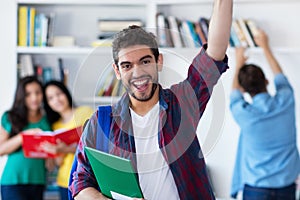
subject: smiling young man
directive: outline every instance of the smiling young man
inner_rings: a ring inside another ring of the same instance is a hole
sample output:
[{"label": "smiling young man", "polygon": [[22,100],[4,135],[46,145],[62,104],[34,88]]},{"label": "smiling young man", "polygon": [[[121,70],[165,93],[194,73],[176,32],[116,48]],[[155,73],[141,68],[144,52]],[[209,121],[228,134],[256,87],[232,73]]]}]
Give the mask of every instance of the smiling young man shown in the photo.
[{"label": "smiling young man", "polygon": [[107,142],[108,148],[107,152],[114,155],[130,159],[138,175],[139,184],[145,199],[215,199],[214,195],[208,180],[205,163],[196,134],[196,129],[214,87],[221,75],[228,67],[225,53],[228,45],[232,16],[232,0],[215,0],[213,12],[210,23],[208,45],[204,45],[189,67],[187,79],[170,87],[170,89],[163,89],[158,82],[158,72],[162,69],[163,57],[159,52],[155,36],[136,26],[132,26],[116,34],[113,44],[113,54],[114,62],[113,67],[117,78],[121,80],[127,92],[123,96],[116,104],[112,105],[111,122],[108,140],[97,140],[99,130],[98,121],[102,116],[96,112],[89,121],[84,131],[76,153],[78,164],[77,170],[73,174],[73,181],[70,189],[75,199],[107,199],[98,189],[98,185],[91,167],[83,150],[85,146],[97,148],[101,142]]}]

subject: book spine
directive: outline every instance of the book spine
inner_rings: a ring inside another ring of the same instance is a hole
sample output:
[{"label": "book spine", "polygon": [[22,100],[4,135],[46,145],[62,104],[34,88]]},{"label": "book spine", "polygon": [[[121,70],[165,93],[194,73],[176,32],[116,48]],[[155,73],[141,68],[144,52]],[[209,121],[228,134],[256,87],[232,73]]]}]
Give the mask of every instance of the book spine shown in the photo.
[{"label": "book spine", "polygon": [[28,35],[29,37],[28,46],[34,46],[34,41],[35,33],[34,35],[35,23],[36,9],[34,7],[30,7],[29,12],[29,20],[28,18],[29,24],[29,30],[28,28],[29,32]]},{"label": "book spine", "polygon": [[244,19],[240,19],[242,18],[238,19],[238,22],[245,37],[249,47],[255,47],[255,45],[251,36],[246,26]]},{"label": "book spine", "polygon": [[172,37],[174,47],[178,47],[179,48],[183,47],[183,46],[179,30],[178,25],[178,23],[176,17],[172,16],[168,16],[167,19],[169,23],[171,37]]},{"label": "book spine", "polygon": [[233,20],[232,23],[233,28],[236,33],[236,35],[237,35],[240,42],[240,46],[244,47],[248,47],[248,43],[242,30],[238,22],[236,21],[238,20]]},{"label": "book spine", "polygon": [[18,17],[18,46],[27,46],[27,19],[28,7],[26,6],[21,6],[20,8],[19,6]]}]

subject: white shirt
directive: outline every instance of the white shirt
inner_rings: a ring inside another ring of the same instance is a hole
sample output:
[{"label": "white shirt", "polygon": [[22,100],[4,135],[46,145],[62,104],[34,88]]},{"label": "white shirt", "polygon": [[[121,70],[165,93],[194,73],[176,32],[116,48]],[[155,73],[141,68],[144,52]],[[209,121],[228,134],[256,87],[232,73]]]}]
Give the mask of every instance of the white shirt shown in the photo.
[{"label": "white shirt", "polygon": [[164,158],[159,148],[158,139],[158,132],[159,110],[159,102],[144,116],[140,116],[135,113],[132,109],[130,109],[132,118],[133,128],[134,135],[135,141],[137,164],[137,168],[139,176],[139,181],[141,189],[146,200],[156,200],[166,199],[173,200],[180,199],[178,193],[176,185],[172,174],[169,167]]}]

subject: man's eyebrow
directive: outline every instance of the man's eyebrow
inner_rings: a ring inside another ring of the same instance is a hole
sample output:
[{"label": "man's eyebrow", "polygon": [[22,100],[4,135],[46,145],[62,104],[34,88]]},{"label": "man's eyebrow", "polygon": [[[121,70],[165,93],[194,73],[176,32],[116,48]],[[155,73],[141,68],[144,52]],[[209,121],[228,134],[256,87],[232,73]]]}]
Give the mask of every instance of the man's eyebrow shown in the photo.
[{"label": "man's eyebrow", "polygon": [[130,64],[132,63],[128,61],[124,61],[122,62],[118,65]]},{"label": "man's eyebrow", "polygon": [[152,58],[152,56],[150,55],[147,55],[143,56],[143,57],[138,60],[141,61],[147,58]]},{"label": "man's eyebrow", "polygon": [[[146,55],[142,57],[138,60],[141,61],[147,58],[152,58],[152,56],[150,55]],[[122,62],[118,65],[130,64],[132,63],[128,61],[124,61]]]}]

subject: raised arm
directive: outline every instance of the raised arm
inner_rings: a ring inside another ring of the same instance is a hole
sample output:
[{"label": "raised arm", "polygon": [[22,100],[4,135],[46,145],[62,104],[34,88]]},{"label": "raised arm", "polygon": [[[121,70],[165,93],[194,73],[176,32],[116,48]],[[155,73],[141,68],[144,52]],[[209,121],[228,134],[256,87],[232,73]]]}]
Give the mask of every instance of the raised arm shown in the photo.
[{"label": "raised arm", "polygon": [[209,26],[207,55],[208,54],[212,59],[219,61],[224,59],[230,35],[230,31],[232,20],[232,12],[233,0],[215,0],[214,5],[213,11]]},{"label": "raised arm", "polygon": [[238,75],[239,71],[241,68],[245,63],[247,59],[247,57],[245,55],[245,48],[241,47],[236,47],[235,50],[235,56],[236,60],[235,71],[232,87],[232,89],[237,89],[242,90],[242,89],[239,83],[238,79]]},{"label": "raised arm", "polygon": [[255,35],[255,41],[259,47],[260,46],[263,49],[265,56],[269,64],[274,75],[281,73],[282,73],[282,70],[279,64],[273,54],[270,48],[269,44],[268,37],[264,31],[263,30],[259,30],[257,35]]}]

